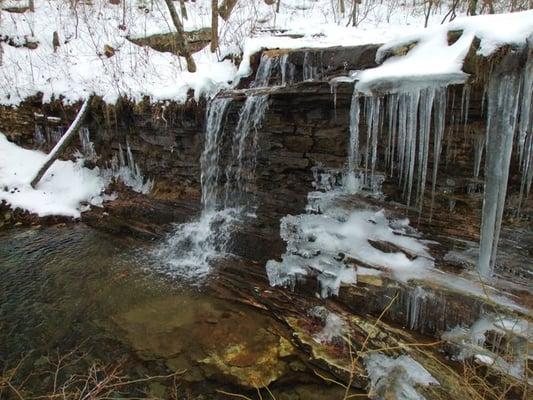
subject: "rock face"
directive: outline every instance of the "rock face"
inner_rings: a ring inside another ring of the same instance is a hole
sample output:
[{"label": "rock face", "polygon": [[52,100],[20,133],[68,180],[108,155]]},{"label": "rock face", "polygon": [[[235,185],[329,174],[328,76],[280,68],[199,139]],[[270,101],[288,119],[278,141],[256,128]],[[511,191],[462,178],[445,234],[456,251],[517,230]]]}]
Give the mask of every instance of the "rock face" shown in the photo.
[{"label": "rock face", "polygon": [[[179,50],[176,45],[177,41],[177,34],[173,32],[169,33],[161,34],[157,34],[145,37],[139,37],[132,38],[128,37],[128,40],[140,46],[147,46],[159,52],[169,52],[180,56]],[[188,31],[184,33],[192,53],[198,52],[210,43],[211,35],[211,28],[204,28],[193,31]]]}]

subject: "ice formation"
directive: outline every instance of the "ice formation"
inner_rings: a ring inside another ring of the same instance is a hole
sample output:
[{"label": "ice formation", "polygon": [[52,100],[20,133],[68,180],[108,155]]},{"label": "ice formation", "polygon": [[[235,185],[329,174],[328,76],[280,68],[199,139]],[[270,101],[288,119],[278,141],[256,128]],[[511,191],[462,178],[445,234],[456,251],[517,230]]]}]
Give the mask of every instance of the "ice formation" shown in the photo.
[{"label": "ice formation", "polygon": [[494,269],[498,244],[505,204],[511,156],[518,115],[519,97],[521,78],[518,74],[507,74],[503,76],[493,76],[489,82],[488,93],[489,101],[487,113],[485,172],[485,184],[480,239],[480,253],[478,263],[478,270],[484,276],[490,276]]},{"label": "ice formation", "polygon": [[[341,284],[351,284],[357,282],[357,268],[361,266],[389,270],[400,279],[405,280],[420,275],[421,271],[433,267],[433,261],[424,244],[417,239],[406,235],[408,221],[398,221],[387,217],[384,211],[364,210],[348,211],[335,205],[335,200],[344,194],[344,190],[329,190],[322,192],[313,192],[309,194],[308,214],[284,217],[281,221],[280,235],[288,245],[281,261],[269,260],[266,266],[267,274],[271,285],[294,287],[298,280],[307,276],[316,277],[319,285],[319,295],[325,297],[338,294]],[[369,241],[390,243],[399,250],[387,253],[372,245]],[[317,187],[327,183],[325,188],[331,188],[328,179],[321,175]],[[416,256],[412,259],[408,258],[403,251]],[[319,210],[320,214],[313,214]]]},{"label": "ice formation", "polygon": [[122,183],[138,193],[147,194],[153,189],[153,180],[149,179],[145,179],[138,164],[135,162],[131,148],[127,141],[125,155],[122,147],[119,143],[119,148],[117,152],[113,157],[109,168],[104,172],[108,179],[114,179]]},{"label": "ice formation", "polygon": [[309,311],[309,315],[319,320],[323,324],[323,328],[312,337],[319,343],[327,343],[344,344],[344,337],[348,331],[348,327],[345,321],[338,315],[321,306],[315,306]]},{"label": "ice formation", "polygon": [[[376,190],[374,179],[376,172],[378,156],[378,142],[383,130],[383,120],[388,128],[385,152],[385,165],[392,175],[396,171],[403,189],[408,207],[411,203],[413,187],[416,181],[416,204],[420,210],[422,207],[426,184],[432,131],[434,132],[433,149],[434,157],[432,187],[432,193],[434,193],[445,125],[446,101],[446,87],[432,86],[421,88],[411,88],[406,91],[379,96],[365,96],[355,85],[350,112],[350,135],[348,155],[347,187],[353,190],[356,177],[360,176],[362,184],[371,189]],[[360,119],[360,106],[361,98],[364,102],[365,116],[364,121],[367,127],[364,155],[364,165],[360,172],[361,142],[359,129]]]},{"label": "ice formation", "polygon": [[461,361],[472,357],[477,361],[489,367],[519,379],[524,379],[527,373],[526,369],[528,357],[531,357],[530,350],[533,333],[531,323],[526,320],[499,314],[486,314],[469,327],[458,326],[443,334],[442,339],[451,345],[455,346],[454,358]]},{"label": "ice formation", "polygon": [[416,388],[417,385],[427,386],[430,385],[439,385],[439,383],[425,368],[412,358],[406,355],[402,355],[396,358],[390,357],[380,353],[370,353],[364,360],[365,366],[368,373],[370,384],[369,397],[375,399],[390,398],[391,394],[395,400],[422,400],[426,398],[418,392]]}]

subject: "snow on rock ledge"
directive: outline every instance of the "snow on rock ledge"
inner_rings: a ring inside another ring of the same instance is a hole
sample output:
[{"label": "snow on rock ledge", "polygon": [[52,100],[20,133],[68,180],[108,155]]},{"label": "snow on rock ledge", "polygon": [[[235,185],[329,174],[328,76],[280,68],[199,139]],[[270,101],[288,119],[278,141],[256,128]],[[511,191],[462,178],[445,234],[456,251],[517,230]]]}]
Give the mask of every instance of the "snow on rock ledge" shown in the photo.
[{"label": "snow on rock ledge", "polygon": [[[376,57],[377,61],[383,64],[375,68],[357,72],[354,77],[358,82],[355,88],[361,92],[368,93],[385,89],[390,92],[395,90],[395,86],[415,85],[420,82],[427,87],[428,82],[446,84],[461,83],[465,81],[468,75],[462,71],[464,59],[468,53],[475,38],[480,39],[478,54],[487,57],[500,47],[507,44],[519,46],[525,44],[528,38],[533,32],[533,10],[516,13],[461,18],[447,25],[437,26],[415,34],[408,35],[384,45],[379,49]],[[460,36],[455,42],[449,43],[448,32],[459,32]],[[401,79],[401,83],[396,82]]]}]

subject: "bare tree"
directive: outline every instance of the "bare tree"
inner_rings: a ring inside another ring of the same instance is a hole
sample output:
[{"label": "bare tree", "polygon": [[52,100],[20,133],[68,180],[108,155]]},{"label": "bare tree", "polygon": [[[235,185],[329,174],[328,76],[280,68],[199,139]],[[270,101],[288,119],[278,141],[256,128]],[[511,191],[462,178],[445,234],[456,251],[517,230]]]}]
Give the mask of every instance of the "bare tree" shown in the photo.
[{"label": "bare tree", "polygon": [[183,26],[178,16],[172,0],[165,0],[168,9],[173,23],[177,31],[177,36],[176,34],[177,42],[177,47],[181,54],[186,58],[187,64],[187,70],[192,73],[192,72],[196,72],[196,65],[192,56],[189,49],[188,43],[185,37],[184,32]]},{"label": "bare tree", "polygon": [[229,17],[234,8],[238,1],[239,0],[224,0],[223,2],[218,9],[218,12],[221,18],[226,21]]}]

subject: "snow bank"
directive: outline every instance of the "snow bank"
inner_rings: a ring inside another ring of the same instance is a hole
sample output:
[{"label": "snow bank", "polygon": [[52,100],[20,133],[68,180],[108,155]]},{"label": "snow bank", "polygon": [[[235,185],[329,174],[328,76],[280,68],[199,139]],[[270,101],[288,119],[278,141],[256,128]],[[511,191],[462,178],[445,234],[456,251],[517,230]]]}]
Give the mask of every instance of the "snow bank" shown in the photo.
[{"label": "snow bank", "polygon": [[[188,91],[194,90],[196,99],[201,95],[209,96],[227,87],[239,77],[250,74],[249,56],[264,48],[286,48],[348,46],[390,40],[402,34],[417,32],[423,20],[422,5],[407,5],[398,9],[397,3],[393,1],[362,5],[357,28],[349,26],[349,11],[341,15],[337,2],[323,1],[303,2],[299,0],[283,0],[279,13],[275,13],[276,5],[268,6],[261,0],[239,1],[227,22],[219,18],[220,50],[214,54],[206,48],[193,55],[198,69],[195,74],[185,71],[185,60],[171,53],[163,53],[131,43],[127,38],[138,38],[175,31],[164,1],[126,0],[119,5],[110,4],[108,0],[95,0],[91,2],[77,2],[74,8],[63,0],[51,0],[46,2],[35,2],[35,12],[18,13],[2,12],[0,32],[21,45],[28,39],[39,45],[33,50],[1,43],[3,52],[2,71],[0,78],[0,104],[16,105],[29,96],[42,92],[46,101],[63,96],[66,102],[75,102],[93,93],[104,98],[106,102],[113,103],[122,95],[138,101],[146,95],[154,101],[166,100],[185,101]],[[183,21],[185,31],[209,27],[211,23],[211,0],[197,0],[186,4],[188,18]],[[243,61],[238,70],[230,61],[222,59],[229,54],[243,54]],[[438,23],[446,11],[444,7],[431,16],[430,23]],[[60,46],[54,49],[53,41],[54,31],[58,34]],[[104,52],[106,45],[114,49],[114,54],[108,58]],[[279,34],[302,36],[298,39],[272,35]]]},{"label": "snow bank", "polygon": [[[195,96],[208,95],[228,85],[237,70],[230,61],[219,62],[217,56],[205,49],[194,55],[197,66],[197,73],[187,73],[184,59],[170,53],[162,53],[147,47],[141,47],[127,40],[128,36],[136,37],[173,31],[164,2],[154,2],[154,10],[147,12],[139,7],[135,1],[127,1],[126,10],[105,0],[96,0],[89,4],[78,2],[76,8],[71,8],[62,0],[52,0],[45,2],[36,2],[34,13],[27,12],[22,14],[2,12],[1,34],[16,38],[30,38],[39,43],[35,50],[1,44],[3,52],[2,73],[0,77],[0,104],[16,105],[29,96],[42,92],[44,102],[62,95],[67,103],[87,98],[91,93],[102,97],[107,103],[114,103],[121,95],[139,101],[146,95],[154,101],[167,100],[185,101],[189,89],[195,90]],[[190,6],[191,16],[185,28],[189,30],[204,26],[208,22],[196,15]],[[54,51],[53,39],[54,32],[58,33],[60,44]],[[107,57],[104,52],[106,45],[114,48],[114,55]]]},{"label": "snow bank", "polygon": [[[460,83],[465,80],[467,76],[462,70],[464,60],[475,37],[480,40],[479,55],[488,56],[498,48],[505,44],[522,45],[526,43],[527,39],[533,32],[533,10],[523,12],[495,15],[485,15],[458,19],[449,24],[433,27],[415,34],[405,35],[384,45],[378,50],[377,61],[381,61],[387,53],[394,49],[411,44],[416,45],[404,55],[389,58],[378,67],[359,72],[354,77],[358,81],[356,88],[362,92],[369,92],[376,84],[400,79],[415,83],[419,81],[438,83]],[[448,45],[447,35],[448,31],[462,31],[462,34],[455,43]]]},{"label": "snow bank", "polygon": [[67,161],[55,161],[35,190],[31,187],[30,182],[41,165],[45,162],[47,155],[39,151],[26,150],[8,141],[6,137],[0,133],[0,202],[4,201],[14,209],[19,208],[35,214],[41,217],[55,215],[78,218],[83,208],[83,203],[98,205],[103,201],[102,194],[105,188],[105,181],[99,174],[98,168],[91,170],[83,167],[81,160],[77,162]]}]

